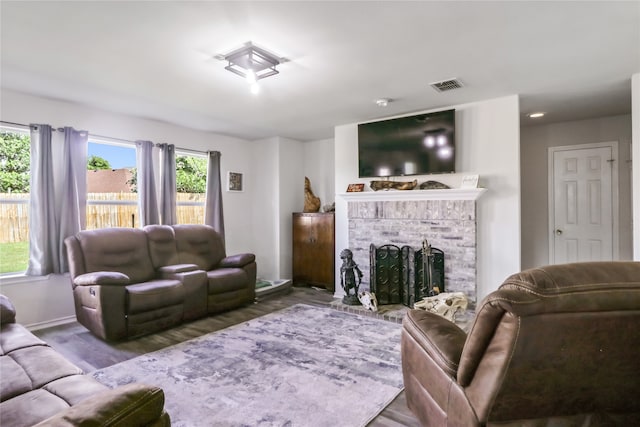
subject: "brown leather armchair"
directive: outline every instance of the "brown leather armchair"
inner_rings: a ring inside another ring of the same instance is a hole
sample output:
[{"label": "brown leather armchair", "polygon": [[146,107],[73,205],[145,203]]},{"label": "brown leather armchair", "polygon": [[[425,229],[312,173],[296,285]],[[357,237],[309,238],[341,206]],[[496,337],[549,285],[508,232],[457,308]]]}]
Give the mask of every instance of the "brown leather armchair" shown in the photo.
[{"label": "brown leather armchair", "polygon": [[478,306],[475,319],[468,334],[446,319],[425,311],[411,310],[403,320],[402,343],[402,365],[408,406],[425,426],[640,426],[640,262],[592,262],[551,266],[523,271],[510,277]]}]

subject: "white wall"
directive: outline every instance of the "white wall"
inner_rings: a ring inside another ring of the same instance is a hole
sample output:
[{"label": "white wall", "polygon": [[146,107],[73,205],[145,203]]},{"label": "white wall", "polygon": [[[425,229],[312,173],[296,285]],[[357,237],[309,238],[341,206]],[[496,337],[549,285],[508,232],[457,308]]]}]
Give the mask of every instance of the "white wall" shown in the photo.
[{"label": "white wall", "polygon": [[260,267],[259,276],[265,279],[289,279],[292,275],[291,266],[292,254],[291,213],[302,210],[304,202],[304,165],[302,160],[305,144],[291,139],[275,137],[253,142],[253,158],[252,183],[254,187],[253,228],[259,237],[255,243],[257,263]]},{"label": "white wall", "polygon": [[636,165],[632,170],[632,183],[635,184],[632,188],[633,208],[633,259],[640,262],[640,166],[637,165],[640,160],[640,73],[632,75],[632,158]]},{"label": "white wall", "polygon": [[258,276],[264,279],[274,279],[279,278],[279,260],[274,254],[279,254],[278,238],[279,219],[277,215],[279,208],[280,188],[278,184],[278,138],[270,138],[269,139],[254,141],[252,149],[252,160],[253,168],[249,175],[251,184],[254,201],[252,209],[252,222],[249,228],[254,229],[260,238],[254,240],[254,245],[257,265],[260,266]]},{"label": "white wall", "polygon": [[310,180],[312,189],[315,195],[320,198],[322,209],[327,205],[331,205],[335,200],[334,165],[334,139],[328,139],[304,143],[304,168],[305,174]]},{"label": "white wall", "polygon": [[280,189],[279,212],[279,229],[278,233],[279,251],[279,274],[277,278],[291,279],[292,275],[292,212],[300,212],[304,206],[304,152],[303,143],[293,140],[280,138],[279,153],[279,185]]},{"label": "white wall", "polygon": [[[447,107],[456,109],[456,174],[449,175],[417,176],[418,182],[434,179],[454,187],[459,185],[463,175],[480,174],[480,187],[489,189],[479,200],[477,206],[478,226],[477,291],[478,301],[498,287],[506,277],[520,270],[520,216],[519,99],[514,95],[480,102]],[[368,184],[368,180],[358,178],[357,123],[335,127],[335,157],[336,219],[336,283],[339,283],[339,252],[348,246],[347,203],[338,195],[345,191],[348,184],[360,182]],[[341,295],[342,289],[336,288],[336,296]]]},{"label": "white wall", "polygon": [[619,212],[618,218],[619,230],[619,260],[632,260],[632,247],[631,224],[631,165],[630,161],[631,147],[631,115],[623,115],[545,125],[529,126],[521,128],[522,209],[522,268],[529,268],[550,264],[549,256],[548,193],[548,147],[603,142],[618,141],[618,154]]},{"label": "white wall", "polygon": [[[221,151],[221,177],[226,184],[227,171],[241,172],[250,176],[253,172],[252,150],[254,146],[251,142],[236,138],[198,131],[162,122],[123,115],[100,110],[82,105],[38,97],[3,89],[0,95],[1,120],[19,123],[45,123],[57,126],[68,126],[88,130],[91,134],[131,140],[141,139],[173,144],[177,147],[203,151],[216,150]],[[74,315],[69,280],[51,275],[47,280],[31,280],[17,283],[7,279],[2,280],[0,290],[14,301],[22,323],[29,325]],[[267,226],[253,230],[254,191],[250,185],[242,193],[223,192],[227,253],[256,252],[255,242],[264,240],[260,234],[271,231]],[[259,275],[262,268],[258,265]]]}]

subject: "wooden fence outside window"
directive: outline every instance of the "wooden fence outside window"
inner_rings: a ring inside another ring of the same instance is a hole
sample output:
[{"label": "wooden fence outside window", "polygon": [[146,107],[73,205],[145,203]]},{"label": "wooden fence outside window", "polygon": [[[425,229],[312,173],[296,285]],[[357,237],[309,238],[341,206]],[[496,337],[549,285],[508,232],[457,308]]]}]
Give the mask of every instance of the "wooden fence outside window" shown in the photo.
[{"label": "wooden fence outside window", "polygon": [[[137,200],[137,193],[89,193],[87,198],[86,229],[95,229],[109,227],[139,227]],[[12,194],[0,193],[0,243],[11,243],[28,241],[29,220],[28,211],[30,194]],[[205,194],[197,193],[177,193],[177,224],[204,224],[204,208]]]}]

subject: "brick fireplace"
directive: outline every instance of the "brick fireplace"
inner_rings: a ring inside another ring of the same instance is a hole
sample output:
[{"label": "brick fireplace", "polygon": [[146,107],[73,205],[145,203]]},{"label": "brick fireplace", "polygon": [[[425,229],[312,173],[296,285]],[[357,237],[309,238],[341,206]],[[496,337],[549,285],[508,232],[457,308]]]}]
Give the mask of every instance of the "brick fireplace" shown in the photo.
[{"label": "brick fireplace", "polygon": [[417,250],[421,248],[423,240],[427,239],[432,246],[441,249],[445,254],[445,284],[447,292],[464,292],[473,304],[476,300],[476,259],[477,237],[476,200],[485,190],[481,189],[453,189],[449,190],[420,190],[347,193],[342,195],[347,202],[348,211],[349,247],[353,253],[353,258],[364,274],[361,290],[370,288],[370,263],[369,252],[371,243],[377,246],[392,244],[400,247],[407,245]]}]

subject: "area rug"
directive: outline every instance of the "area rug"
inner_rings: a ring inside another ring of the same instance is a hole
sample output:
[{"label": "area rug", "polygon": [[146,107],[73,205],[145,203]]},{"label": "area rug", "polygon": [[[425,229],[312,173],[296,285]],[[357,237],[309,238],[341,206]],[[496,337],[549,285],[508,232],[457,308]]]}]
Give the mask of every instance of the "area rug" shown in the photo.
[{"label": "area rug", "polygon": [[171,418],[173,426],[284,426],[293,427],[338,426],[349,427],[364,426],[398,395],[403,388],[400,353],[400,324],[325,308],[299,304],[159,351],[157,351],[93,372],[93,377],[110,387],[135,382],[143,382],[161,387],[165,393],[165,407]]}]

